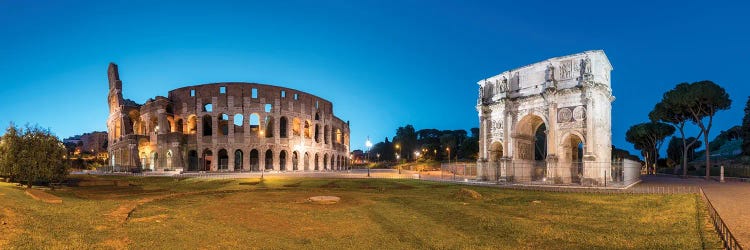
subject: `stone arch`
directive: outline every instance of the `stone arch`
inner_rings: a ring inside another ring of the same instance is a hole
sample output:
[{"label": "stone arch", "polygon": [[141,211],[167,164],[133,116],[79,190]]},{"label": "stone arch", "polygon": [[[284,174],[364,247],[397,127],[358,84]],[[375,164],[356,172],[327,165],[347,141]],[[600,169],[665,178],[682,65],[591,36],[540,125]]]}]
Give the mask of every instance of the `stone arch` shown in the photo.
[{"label": "stone arch", "polygon": [[259,151],[256,149],[252,149],[250,152],[250,156],[249,156],[251,171],[260,171],[259,158]]},{"label": "stone arch", "polygon": [[203,158],[202,164],[201,171],[209,171],[211,170],[211,166],[213,159],[213,154],[211,150],[210,149],[206,149],[203,151],[203,155],[202,160]]},{"label": "stone arch", "polygon": [[249,124],[251,132],[257,133],[259,133],[260,127],[260,117],[258,113],[251,113],[249,117]]},{"label": "stone arch", "polygon": [[235,134],[240,133],[244,133],[244,126],[243,128],[244,121],[244,117],[243,115],[238,113],[239,114],[235,114],[233,118],[233,126],[234,132]]},{"label": "stone arch", "polygon": [[265,153],[265,170],[273,170],[273,154],[272,150],[268,149]]},{"label": "stone arch", "polygon": [[584,164],[583,159],[585,143],[584,138],[579,132],[570,132],[561,137],[563,138],[559,146],[559,150],[560,156],[558,164],[558,168],[555,174],[556,182],[568,183],[572,182],[576,183],[580,183],[583,176],[583,170]]},{"label": "stone arch", "polygon": [[491,144],[490,148],[489,161],[492,162],[496,162],[500,160],[504,155],[503,144],[502,142],[496,141]]},{"label": "stone arch", "polygon": [[172,150],[168,150],[166,156],[165,161],[166,159],[166,169],[173,169],[173,155]]},{"label": "stone arch", "polygon": [[234,165],[233,167],[234,171],[239,171],[243,169],[243,154],[242,150],[238,149],[234,151]]},{"label": "stone arch", "polygon": [[304,137],[307,139],[312,139],[313,137],[312,132],[313,134],[313,129],[312,124],[310,120],[305,120],[304,123]]},{"label": "stone arch", "polygon": [[[546,144],[544,149],[539,149],[537,144],[538,140],[537,136],[540,132],[540,128],[544,129],[542,132],[546,131],[546,120],[541,116],[534,114],[528,114],[521,119],[514,127],[513,136],[516,143],[514,155],[514,159],[529,160],[541,159],[542,161],[546,156]],[[549,140],[548,136],[545,132],[544,138],[545,142]]]},{"label": "stone arch", "polygon": [[212,117],[209,115],[207,114],[202,117],[202,135],[205,136],[212,136],[213,134],[212,121]]},{"label": "stone arch", "polygon": [[175,129],[176,130],[172,132],[175,132],[184,133],[184,124],[183,119],[177,119]]},{"label": "stone arch", "polygon": [[320,170],[319,165],[319,154],[317,153],[315,153],[314,158],[314,169],[315,171],[319,171]]},{"label": "stone arch", "polygon": [[323,169],[327,170],[329,169],[328,164],[328,155],[326,152],[323,156]]},{"label": "stone arch", "polygon": [[281,150],[281,152],[279,154],[279,170],[282,171],[286,171],[287,159],[287,154],[286,150]]},{"label": "stone arch", "polygon": [[293,171],[297,171],[298,169],[299,157],[299,153],[297,151],[293,151],[292,156],[292,169]]},{"label": "stone arch", "polygon": [[286,117],[282,116],[280,119],[279,124],[279,130],[280,138],[287,138],[288,136],[287,128],[288,126],[288,122]]},{"label": "stone arch", "polygon": [[198,154],[196,150],[190,150],[188,153],[188,167],[187,171],[198,171],[199,169],[199,161]]},{"label": "stone arch", "polygon": [[229,117],[227,114],[223,113],[222,112],[218,118],[219,135],[226,136],[229,134]]},{"label": "stone arch", "polygon": [[265,127],[263,131],[262,130],[262,134],[265,134],[265,137],[268,138],[272,138],[274,135],[273,131],[274,129],[274,120],[273,116],[266,116],[265,119]]},{"label": "stone arch", "polygon": [[323,138],[324,144],[329,144],[329,139],[330,129],[328,125],[325,125],[323,129]]},{"label": "stone arch", "polygon": [[300,119],[295,117],[295,118],[292,119],[292,135],[295,136],[301,136],[301,123]]},{"label": "stone arch", "polygon": [[228,154],[226,149],[220,149],[218,153],[218,169],[221,170],[228,170]]},{"label": "stone arch", "polygon": [[310,169],[310,160],[309,153],[307,152],[304,153],[303,166],[303,170],[305,171],[309,171]]},{"label": "stone arch", "polygon": [[192,114],[188,116],[187,123],[187,129],[186,133],[189,134],[193,134],[197,133],[197,116],[193,114]]},{"label": "stone arch", "polygon": [[149,169],[153,171],[154,170],[157,168],[158,162],[158,153],[154,151],[151,155]]}]

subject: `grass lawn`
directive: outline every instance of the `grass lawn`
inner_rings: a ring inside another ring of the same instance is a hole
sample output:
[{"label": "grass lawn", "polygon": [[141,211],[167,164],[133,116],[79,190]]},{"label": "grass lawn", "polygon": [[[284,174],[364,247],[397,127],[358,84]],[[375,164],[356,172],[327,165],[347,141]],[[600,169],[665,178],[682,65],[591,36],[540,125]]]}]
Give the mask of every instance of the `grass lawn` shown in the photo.
[{"label": "grass lawn", "polygon": [[[0,222],[0,249],[66,248],[71,249],[193,249],[197,248],[252,249],[324,248],[329,249],[666,249],[683,249],[722,248],[719,239],[708,225],[702,203],[697,195],[617,195],[539,192],[465,186],[409,180],[280,178],[219,180],[162,178],[90,177],[79,176],[74,178],[118,178],[131,180],[131,187],[75,187],[49,192],[63,198],[63,204],[50,204],[32,199],[14,184],[0,183]],[[342,199],[337,205],[322,205],[306,202],[308,197],[328,194]],[[478,191],[483,197],[479,200],[455,197],[461,187]]]}]

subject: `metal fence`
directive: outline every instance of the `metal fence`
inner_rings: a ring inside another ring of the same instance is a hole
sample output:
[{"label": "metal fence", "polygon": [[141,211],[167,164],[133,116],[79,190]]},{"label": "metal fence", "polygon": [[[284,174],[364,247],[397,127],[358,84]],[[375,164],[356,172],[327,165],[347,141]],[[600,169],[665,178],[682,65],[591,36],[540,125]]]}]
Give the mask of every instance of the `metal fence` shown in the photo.
[{"label": "metal fence", "polygon": [[704,202],[707,204],[708,214],[711,219],[712,223],[722,240],[724,244],[725,249],[735,249],[742,250],[743,248],[729,229],[722,218],[721,218],[713,205],[706,195],[702,188],[700,190],[700,194]]},{"label": "metal fence", "polygon": [[[625,160],[617,162],[593,162],[589,161],[577,162],[520,160],[504,159],[496,162],[484,162],[466,167],[475,169],[473,173],[477,174],[473,177],[462,177],[482,181],[491,181],[511,183],[521,183],[539,185],[570,185],[593,186],[606,186],[624,187],[640,181],[641,164],[635,161]],[[461,169],[462,165],[444,164],[441,168],[442,172],[452,172],[456,169]]]}]

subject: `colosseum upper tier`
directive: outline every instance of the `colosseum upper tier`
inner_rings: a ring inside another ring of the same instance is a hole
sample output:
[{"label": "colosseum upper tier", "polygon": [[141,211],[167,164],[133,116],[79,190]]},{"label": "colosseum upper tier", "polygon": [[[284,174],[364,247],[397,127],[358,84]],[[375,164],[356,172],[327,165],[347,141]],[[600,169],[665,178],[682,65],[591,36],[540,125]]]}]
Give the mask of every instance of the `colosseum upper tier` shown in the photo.
[{"label": "colosseum upper tier", "polygon": [[169,91],[168,97],[158,96],[140,104],[122,97],[122,84],[116,64],[112,63],[108,67],[109,89],[108,100],[110,113],[107,120],[110,166],[122,168],[137,168],[156,171],[164,170],[205,171],[312,171],[345,169],[348,165],[349,153],[349,124],[336,117],[333,113],[332,103],[316,96],[292,89],[255,83],[213,83],[180,88]]}]

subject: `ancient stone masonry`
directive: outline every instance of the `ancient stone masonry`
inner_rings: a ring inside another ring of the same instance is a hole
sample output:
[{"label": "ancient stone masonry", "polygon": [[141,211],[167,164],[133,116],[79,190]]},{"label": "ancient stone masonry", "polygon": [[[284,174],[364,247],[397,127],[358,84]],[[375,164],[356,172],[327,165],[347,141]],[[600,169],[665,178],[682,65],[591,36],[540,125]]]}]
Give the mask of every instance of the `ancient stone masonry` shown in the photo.
[{"label": "ancient stone masonry", "polygon": [[610,83],[611,64],[603,51],[597,50],[554,58],[505,72],[479,81],[479,96],[477,104],[480,126],[480,148],[478,164],[497,170],[496,174],[485,171],[479,174],[481,178],[490,179],[504,177],[517,181],[550,181],[566,183],[575,182],[596,185],[606,182],[609,169],[601,163],[610,162],[611,148],[611,103],[614,99]]},{"label": "ancient stone masonry", "polygon": [[348,164],[349,154],[349,124],[334,116],[332,103],[316,96],[292,89],[255,83],[217,83],[198,85],[170,90],[167,97],[157,96],[142,105],[122,97],[122,86],[117,65],[111,63],[108,70],[109,82],[108,100],[110,111],[107,121],[110,161],[111,166],[129,168],[137,167],[148,170],[223,171],[315,171],[344,169]]}]

